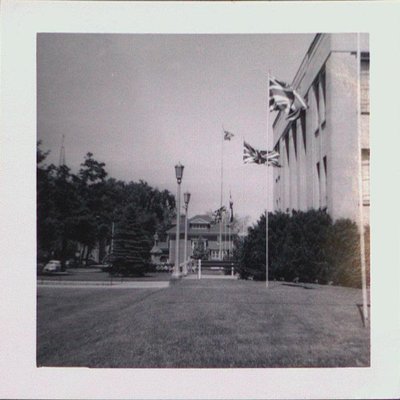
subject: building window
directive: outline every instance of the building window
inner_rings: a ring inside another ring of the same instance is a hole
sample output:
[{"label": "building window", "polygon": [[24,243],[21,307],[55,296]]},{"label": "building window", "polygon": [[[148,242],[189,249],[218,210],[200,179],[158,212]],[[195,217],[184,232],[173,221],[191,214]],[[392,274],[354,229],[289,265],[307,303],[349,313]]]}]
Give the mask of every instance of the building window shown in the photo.
[{"label": "building window", "polygon": [[309,108],[307,112],[309,117],[310,117],[311,131],[314,132],[319,128],[318,106],[317,95],[317,93],[315,89],[315,84],[313,84],[309,92],[309,96],[308,97],[309,101],[308,106],[309,104]]},{"label": "building window", "polygon": [[316,202],[319,208],[320,206],[321,208],[321,178],[320,163],[318,162],[316,163],[317,179],[317,193],[318,197]]},{"label": "building window", "polygon": [[289,165],[290,160],[289,157],[289,132],[285,137],[284,141],[285,141],[286,154],[287,158],[287,164]]},{"label": "building window", "polygon": [[208,245],[208,241],[205,239],[192,239],[191,242],[191,247],[193,251],[196,247],[196,246],[201,245],[203,249],[207,249]]},{"label": "building window", "polygon": [[[304,149],[305,153],[307,149],[306,132],[306,112],[303,110],[301,113],[300,122],[301,120],[301,130],[304,147]],[[306,103],[308,104],[308,102],[306,99]]]},{"label": "building window", "polygon": [[368,149],[362,149],[362,193],[363,205],[370,205],[370,150]]},{"label": "building window", "polygon": [[297,159],[297,125],[298,124],[294,123],[292,125],[292,135],[294,147],[295,158]]},{"label": "building window", "polygon": [[370,110],[369,93],[369,59],[361,59],[361,66],[360,81],[361,113],[364,114],[369,114]]},{"label": "building window", "polygon": [[325,125],[326,121],[326,79],[325,68],[323,68],[320,73],[319,76],[319,114],[320,122],[321,126]]},{"label": "building window", "polygon": [[313,114],[313,125],[312,127],[314,132],[318,129],[326,124],[326,79],[325,66],[320,71],[312,84],[312,88],[313,100],[310,106],[310,110]]},{"label": "building window", "polygon": [[217,250],[212,250],[210,254],[210,258],[216,260],[214,259],[219,259],[219,251]]},{"label": "building window", "polygon": [[314,92],[316,109],[317,123],[319,127],[320,117],[320,97],[319,80],[319,76],[317,76],[317,77],[313,84],[313,88]]},{"label": "building window", "polygon": [[191,225],[190,223],[190,228],[203,230],[207,230],[208,229],[208,225],[207,224],[193,223]]}]

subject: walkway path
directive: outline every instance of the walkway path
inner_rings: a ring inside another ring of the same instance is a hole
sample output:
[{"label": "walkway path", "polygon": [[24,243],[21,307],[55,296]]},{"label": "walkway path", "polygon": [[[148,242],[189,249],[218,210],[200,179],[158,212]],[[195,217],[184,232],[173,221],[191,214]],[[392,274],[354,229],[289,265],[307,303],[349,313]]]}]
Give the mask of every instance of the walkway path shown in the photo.
[{"label": "walkway path", "polygon": [[168,287],[170,283],[167,281],[120,281],[118,280],[106,282],[96,281],[70,281],[65,280],[61,281],[38,281],[38,287],[48,287],[79,288],[97,288],[102,289],[106,288],[119,289],[145,289],[164,288]]}]

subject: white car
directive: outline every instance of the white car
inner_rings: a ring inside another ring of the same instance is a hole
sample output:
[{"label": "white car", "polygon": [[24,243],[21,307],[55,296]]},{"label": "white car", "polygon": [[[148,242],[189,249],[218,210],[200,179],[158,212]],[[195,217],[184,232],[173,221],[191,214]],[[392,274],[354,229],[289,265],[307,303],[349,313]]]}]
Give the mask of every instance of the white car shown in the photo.
[{"label": "white car", "polygon": [[44,266],[43,271],[44,272],[60,272],[61,270],[61,262],[58,260],[51,260]]}]

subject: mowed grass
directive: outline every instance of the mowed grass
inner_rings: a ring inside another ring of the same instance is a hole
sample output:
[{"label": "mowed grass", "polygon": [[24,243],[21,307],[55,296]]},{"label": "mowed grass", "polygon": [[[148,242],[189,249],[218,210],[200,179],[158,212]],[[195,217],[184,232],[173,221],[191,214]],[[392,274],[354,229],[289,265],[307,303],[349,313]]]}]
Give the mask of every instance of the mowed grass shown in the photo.
[{"label": "mowed grass", "polygon": [[361,291],[356,289],[317,285],[295,286],[272,282],[267,290],[262,282],[208,279],[204,280],[184,280],[163,289],[127,289],[38,287],[37,366],[69,366],[139,368],[199,368],[314,367],[354,367],[369,366],[370,353],[369,328],[364,328],[357,304],[361,304]]}]

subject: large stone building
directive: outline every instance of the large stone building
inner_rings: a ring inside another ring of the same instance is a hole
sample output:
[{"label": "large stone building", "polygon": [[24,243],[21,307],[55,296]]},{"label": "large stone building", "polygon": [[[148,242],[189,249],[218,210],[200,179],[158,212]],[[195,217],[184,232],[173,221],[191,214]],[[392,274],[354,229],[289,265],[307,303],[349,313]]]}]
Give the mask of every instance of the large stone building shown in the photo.
[{"label": "large stone building", "polygon": [[[286,211],[325,208],[334,220],[340,218],[349,218],[358,222],[359,214],[359,175],[361,167],[363,188],[362,198],[365,224],[369,223],[369,208],[370,204],[369,183],[369,47],[367,34],[360,34],[361,63],[360,70],[361,93],[360,110],[358,106],[357,55],[357,34],[317,34],[310,46],[295,76],[292,85],[306,100],[308,107],[297,121],[291,122],[286,119],[286,114],[280,111],[273,124],[273,139],[274,149],[280,153],[280,162],[283,168],[274,168],[274,210]],[[358,111],[360,111],[361,141],[361,166],[360,162],[358,140]]]}]

